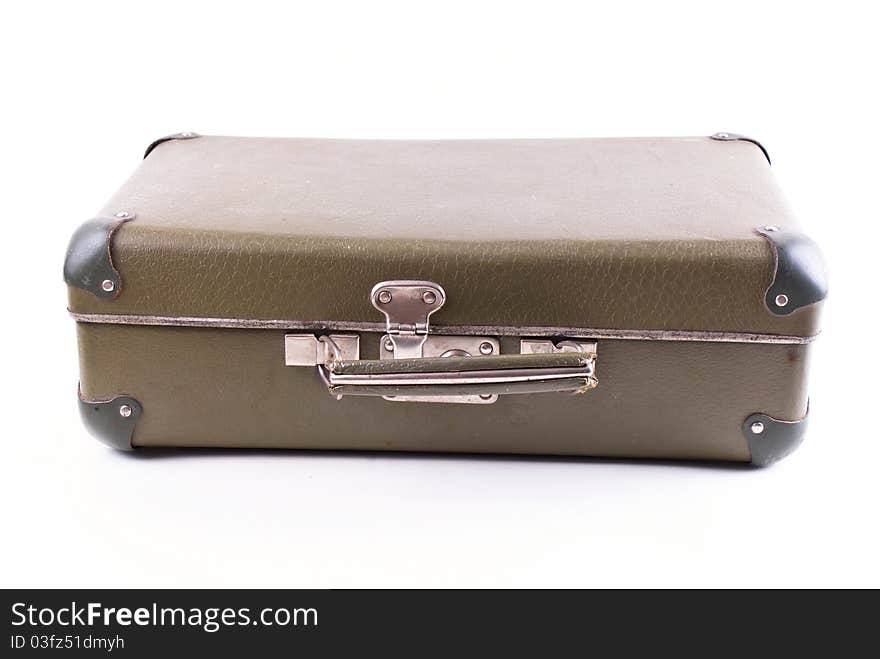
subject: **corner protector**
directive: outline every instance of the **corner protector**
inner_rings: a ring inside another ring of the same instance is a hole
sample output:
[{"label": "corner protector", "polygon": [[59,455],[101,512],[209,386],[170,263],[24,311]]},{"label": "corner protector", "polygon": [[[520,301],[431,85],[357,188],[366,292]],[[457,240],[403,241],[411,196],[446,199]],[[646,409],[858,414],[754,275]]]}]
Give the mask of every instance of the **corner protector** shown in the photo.
[{"label": "corner protector", "polygon": [[202,136],[197,133],[189,131],[177,133],[158,138],[151,143],[146,149],[143,158],[147,158],[154,149],[161,144],[168,141],[175,140],[192,139]]},{"label": "corner protector", "polygon": [[780,420],[763,413],[753,413],[746,418],[742,425],[742,432],[748,443],[751,454],[751,463],[756,466],[768,466],[789,455],[802,443],[807,427],[807,412],[802,419],[792,421]]},{"label": "corner protector", "polygon": [[771,247],[774,259],[774,271],[773,278],[765,293],[764,299],[765,305],[770,312],[778,316],[786,316],[802,308],[824,300],[827,295],[828,287],[825,263],[818,245],[804,234],[796,231],[787,231],[774,225],[762,225],[755,230],[767,240]]},{"label": "corner protector", "polygon": [[68,245],[63,271],[64,279],[67,284],[84,290],[100,298],[112,299],[117,297],[121,289],[121,277],[113,262],[111,245],[114,234],[124,223],[134,219],[135,215],[126,211],[120,211],[112,217],[99,217],[86,221],[75,231]]},{"label": "corner protector", "polygon": [[772,164],[768,151],[758,140],[745,136],[739,134],[727,132],[719,132],[710,136],[711,139],[721,141],[743,141],[751,143],[755,145],[760,149],[767,160],[768,164]]},{"label": "corner protector", "polygon": [[84,399],[81,388],[77,388],[80,413],[84,425],[91,434],[106,445],[119,450],[133,450],[132,437],[137,422],[142,414],[143,408],[137,400],[129,396],[123,395],[118,395],[108,400],[96,401]]}]

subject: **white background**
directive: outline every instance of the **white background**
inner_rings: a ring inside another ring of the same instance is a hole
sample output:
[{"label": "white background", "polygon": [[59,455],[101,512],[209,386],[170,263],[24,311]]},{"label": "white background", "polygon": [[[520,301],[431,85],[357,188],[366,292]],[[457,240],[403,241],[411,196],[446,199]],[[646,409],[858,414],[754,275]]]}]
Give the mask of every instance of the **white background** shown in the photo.
[{"label": "white background", "polygon": [[[876,18],[867,3],[695,3],[339,2],[277,3],[79,2],[5,4],[0,19],[2,211],[2,426],[0,430],[0,583],[27,586],[880,586],[877,477],[880,455],[877,378],[878,130]],[[136,457],[104,448],[81,429],[76,404],[77,359],[73,321],[68,318],[60,265],[72,229],[94,213],[136,166],[150,140],[182,129],[214,134],[396,138],[702,135],[726,129],[760,138],[771,152],[774,170],[806,228],[825,250],[833,282],[822,334],[813,357],[811,430],[800,451],[767,470],[599,461],[285,453],[191,453],[162,457]]]}]

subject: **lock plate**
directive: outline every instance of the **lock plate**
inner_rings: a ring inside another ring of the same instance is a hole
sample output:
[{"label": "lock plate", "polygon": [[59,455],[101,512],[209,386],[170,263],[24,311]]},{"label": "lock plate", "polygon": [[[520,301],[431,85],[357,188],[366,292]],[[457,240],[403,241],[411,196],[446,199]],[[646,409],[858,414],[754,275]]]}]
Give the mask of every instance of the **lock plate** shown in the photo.
[{"label": "lock plate", "polygon": [[[488,337],[429,335],[423,344],[421,357],[484,356],[500,354],[500,344],[497,338]],[[382,336],[380,346],[380,359],[394,359],[392,336],[387,334]]]}]

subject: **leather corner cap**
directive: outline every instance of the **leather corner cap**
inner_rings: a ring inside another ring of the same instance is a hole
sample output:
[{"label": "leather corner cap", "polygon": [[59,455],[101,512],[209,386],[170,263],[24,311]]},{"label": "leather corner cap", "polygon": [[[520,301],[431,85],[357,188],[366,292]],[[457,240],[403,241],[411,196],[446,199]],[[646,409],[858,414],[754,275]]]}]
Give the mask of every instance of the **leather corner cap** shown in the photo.
[{"label": "leather corner cap", "polygon": [[121,288],[121,278],[114,264],[112,254],[112,237],[122,224],[134,219],[134,215],[125,211],[121,211],[112,217],[99,217],[86,221],[76,229],[68,245],[63,271],[65,281],[68,285],[84,290],[99,298],[112,299],[117,297]]},{"label": "leather corner cap", "polygon": [[761,151],[765,157],[768,163],[772,165],[772,161],[766,148],[756,139],[736,133],[726,132],[719,132],[710,136],[711,139],[721,141],[738,141],[747,142],[756,145]]},{"label": "leather corner cap", "polygon": [[762,467],[771,465],[792,453],[803,441],[807,428],[807,413],[802,419],[791,421],[780,420],[763,413],[755,413],[748,416],[743,423],[742,431],[749,445],[751,453],[751,463],[755,466]]},{"label": "leather corner cap", "polygon": [[88,400],[83,397],[82,391],[78,387],[78,399],[80,414],[86,429],[96,438],[106,445],[119,450],[132,450],[132,438],[135,427],[143,411],[141,404],[134,398],[124,395],[119,395],[107,400]]},{"label": "leather corner cap", "polygon": [[195,138],[202,136],[197,133],[189,131],[177,133],[158,138],[149,144],[144,153],[143,158],[146,159],[155,148],[161,144],[173,140],[182,140]]},{"label": "leather corner cap", "polygon": [[765,293],[765,304],[770,312],[778,316],[787,316],[800,309],[824,300],[828,291],[827,273],[825,263],[818,245],[803,233],[769,225],[758,227],[757,232],[767,240],[773,252],[774,260],[774,278]]}]

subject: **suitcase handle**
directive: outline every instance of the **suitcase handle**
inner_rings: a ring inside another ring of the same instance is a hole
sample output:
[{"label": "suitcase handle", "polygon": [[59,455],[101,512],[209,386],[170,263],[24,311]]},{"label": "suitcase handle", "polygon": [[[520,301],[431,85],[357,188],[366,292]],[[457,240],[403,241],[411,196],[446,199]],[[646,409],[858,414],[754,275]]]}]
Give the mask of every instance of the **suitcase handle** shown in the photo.
[{"label": "suitcase handle", "polygon": [[[555,344],[550,340],[521,340],[521,354],[498,355],[499,341],[485,337],[475,337],[480,355],[474,355],[473,349],[447,348],[439,357],[425,356],[425,347],[431,340],[430,317],[445,304],[447,297],[444,288],[435,282],[419,280],[393,280],[377,283],[371,291],[370,301],[386,318],[386,332],[381,345],[391,352],[391,359],[359,360],[359,337],[337,336],[285,336],[285,364],[292,365],[315,363],[331,394],[341,398],[345,395],[378,396],[392,400],[419,402],[492,403],[501,395],[552,392],[584,393],[598,384],[595,376],[596,342],[568,340]],[[448,345],[449,337],[433,336]],[[348,353],[339,342],[347,342]]]},{"label": "suitcase handle", "polygon": [[366,360],[330,360],[317,367],[331,394],[338,397],[349,395],[394,397],[401,396],[434,397],[461,396],[476,396],[488,398],[498,395],[549,392],[583,393],[596,386],[594,353],[563,352],[548,354],[516,354],[506,355]]}]

